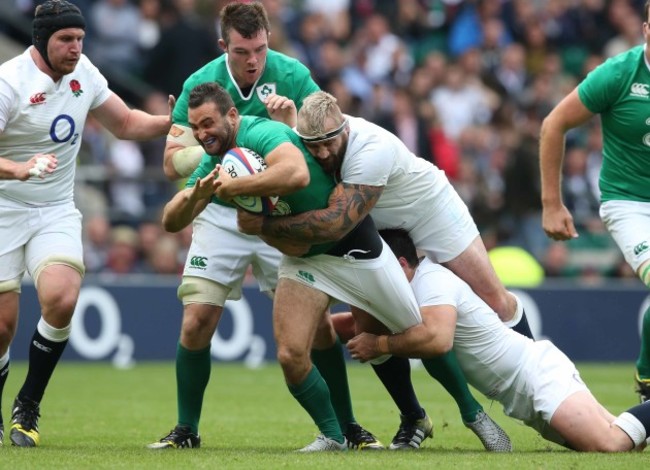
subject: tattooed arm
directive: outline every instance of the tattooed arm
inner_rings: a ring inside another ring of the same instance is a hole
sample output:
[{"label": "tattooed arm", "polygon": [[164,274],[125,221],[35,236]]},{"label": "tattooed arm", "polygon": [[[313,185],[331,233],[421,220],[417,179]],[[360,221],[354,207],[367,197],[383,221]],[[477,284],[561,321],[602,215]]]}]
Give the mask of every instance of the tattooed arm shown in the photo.
[{"label": "tattooed arm", "polygon": [[349,233],[372,209],[383,192],[384,187],[353,184],[339,183],[332,192],[329,199],[328,207],[320,210],[310,211],[296,215],[275,217],[269,216],[264,217],[254,216],[238,220],[240,232],[254,235],[262,235],[278,239],[294,240],[306,243],[316,244],[339,240]]}]

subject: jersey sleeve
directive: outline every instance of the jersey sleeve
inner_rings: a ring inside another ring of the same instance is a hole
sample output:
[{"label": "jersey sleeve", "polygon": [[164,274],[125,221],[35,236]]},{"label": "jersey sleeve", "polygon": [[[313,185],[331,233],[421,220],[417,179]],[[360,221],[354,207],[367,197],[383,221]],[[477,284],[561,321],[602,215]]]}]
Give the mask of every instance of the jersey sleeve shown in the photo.
[{"label": "jersey sleeve", "polygon": [[91,79],[94,94],[94,98],[90,107],[90,109],[94,109],[102,105],[111,96],[112,92],[109,88],[107,80],[101,73],[97,67],[95,66],[88,60],[87,62],[87,66]]},{"label": "jersey sleeve", "polygon": [[596,114],[601,113],[609,108],[616,100],[620,93],[620,88],[625,82],[615,62],[610,59],[597,67],[588,74],[578,87],[579,98],[589,111]]}]

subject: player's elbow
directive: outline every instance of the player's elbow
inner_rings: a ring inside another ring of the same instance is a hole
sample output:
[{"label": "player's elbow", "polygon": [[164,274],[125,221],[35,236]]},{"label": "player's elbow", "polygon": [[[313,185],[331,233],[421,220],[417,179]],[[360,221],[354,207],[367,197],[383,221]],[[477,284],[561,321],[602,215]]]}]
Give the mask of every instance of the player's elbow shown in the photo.
[{"label": "player's elbow", "polygon": [[171,233],[175,233],[179,232],[185,228],[189,224],[183,222],[180,218],[164,208],[162,218],[162,225],[165,231]]},{"label": "player's elbow", "polygon": [[451,350],[453,346],[453,341],[448,341],[441,338],[432,335],[432,336],[422,343],[420,350],[419,357],[422,358],[427,358],[440,356],[445,354]]},{"label": "player's elbow", "polygon": [[176,233],[182,230],[184,227],[183,225],[172,219],[163,215],[162,221],[162,225],[164,229],[164,230],[170,233]]},{"label": "player's elbow", "polygon": [[448,352],[453,347],[453,338],[446,338],[442,336],[425,324],[420,324],[411,328],[408,333],[411,337],[411,356],[419,358],[429,358],[439,356]]}]

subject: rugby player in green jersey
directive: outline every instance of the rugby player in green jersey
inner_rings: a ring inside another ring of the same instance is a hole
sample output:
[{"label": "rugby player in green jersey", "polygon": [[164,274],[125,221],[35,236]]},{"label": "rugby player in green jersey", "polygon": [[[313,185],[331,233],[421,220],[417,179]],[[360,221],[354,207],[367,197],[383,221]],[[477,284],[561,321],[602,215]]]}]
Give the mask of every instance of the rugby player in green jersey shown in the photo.
[{"label": "rugby player in green jersey", "polygon": [[[189,96],[189,122],[194,133],[206,152],[201,163],[189,179],[185,190],[180,192],[165,206],[162,225],[168,230],[177,231],[188,225],[196,215],[203,212],[210,205],[222,204],[236,194],[259,196],[275,194],[280,197],[275,209],[281,208],[281,212],[293,213],[327,206],[330,193],[335,185],[334,179],[326,174],[302,144],[298,136],[288,126],[260,117],[240,116],[228,92],[216,82],[198,84]],[[291,391],[300,403],[309,411],[322,434],[317,446],[306,446],[305,451],[344,450],[348,445],[330,398],[330,389],[316,367],[312,367],[308,384],[302,376],[287,376],[287,382]],[[262,156],[268,165],[265,171],[256,175],[240,177],[233,181],[219,165],[221,156],[229,149],[236,146],[250,149]],[[325,304],[315,324],[320,334],[315,342],[312,337],[300,352],[292,348],[290,353],[285,350],[281,357],[293,362],[301,359],[308,361],[311,348],[319,346],[318,339],[324,338],[331,345],[336,336]],[[302,329],[306,321],[293,321],[293,327],[277,324],[278,316],[274,315],[274,330],[280,346],[280,338],[304,338]],[[313,246],[294,244],[290,249],[309,256],[331,252],[340,242],[331,242]],[[224,232],[214,235],[212,246],[222,243],[221,237],[230,235]],[[354,232],[362,234],[374,227],[370,221]],[[291,311],[300,313],[302,309],[293,302]],[[194,289],[194,285],[187,283],[187,290]],[[282,297],[279,286],[276,295]]]},{"label": "rugby player in green jersey", "polygon": [[[566,132],[585,123],[595,115],[600,115],[603,139],[603,162],[599,180],[601,196],[600,216],[626,260],[646,286],[650,286],[650,24],[650,1],[646,1],[643,12],[643,32],[646,43],[609,59],[595,69],[568,95],[559,103],[543,121],[540,142],[540,156],[544,231],[553,240],[567,240],[578,237],[571,214],[562,201],[561,176]],[[635,381],[642,401],[650,400],[650,308],[644,313],[641,336],[641,349],[636,365]]]}]

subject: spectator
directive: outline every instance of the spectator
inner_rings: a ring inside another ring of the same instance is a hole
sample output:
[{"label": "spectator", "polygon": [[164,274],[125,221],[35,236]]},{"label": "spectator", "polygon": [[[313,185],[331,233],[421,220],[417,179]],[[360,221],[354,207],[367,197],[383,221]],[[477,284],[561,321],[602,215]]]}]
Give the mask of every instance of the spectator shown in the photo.
[{"label": "spectator", "polygon": [[140,11],[127,0],[98,0],[92,5],[89,20],[93,33],[93,38],[88,47],[88,54],[98,68],[122,72],[134,75],[138,73],[141,63],[139,31],[141,18]]},{"label": "spectator", "polygon": [[96,273],[102,271],[105,267],[107,263],[111,231],[109,219],[104,215],[98,215],[93,216],[85,221],[84,226],[83,253],[86,270],[87,273]]},{"label": "spectator", "polygon": [[160,25],[161,33],[159,42],[145,54],[143,76],[146,81],[165,94],[179,95],[181,91],[184,80],[194,71],[221,54],[221,50],[217,46],[217,37],[209,31],[204,24],[197,21],[188,13],[184,15],[173,0],[160,0]]},{"label": "spectator", "polygon": [[453,64],[446,68],[445,84],[432,91],[431,100],[436,109],[437,115],[446,117],[441,122],[446,135],[453,139],[458,139],[463,131],[472,125],[485,124],[490,120],[492,113],[488,98],[483,89],[478,86],[469,83],[470,77],[466,76],[458,65]]},{"label": "spectator", "polygon": [[119,275],[136,273],[141,271],[139,256],[139,247],[138,234],[132,227],[125,225],[120,225],[113,228],[110,233],[110,245],[108,249],[106,266],[101,272]]}]

